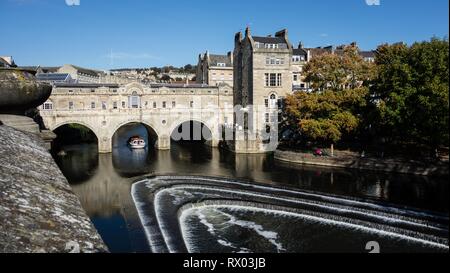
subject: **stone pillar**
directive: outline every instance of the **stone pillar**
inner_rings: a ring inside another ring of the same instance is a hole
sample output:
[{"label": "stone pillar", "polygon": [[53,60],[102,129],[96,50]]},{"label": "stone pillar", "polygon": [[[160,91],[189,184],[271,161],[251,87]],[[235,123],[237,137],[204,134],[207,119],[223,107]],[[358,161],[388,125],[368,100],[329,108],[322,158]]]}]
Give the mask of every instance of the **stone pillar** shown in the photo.
[{"label": "stone pillar", "polygon": [[98,140],[98,145],[99,153],[111,153],[112,151],[112,140],[110,137],[104,136],[100,136]]},{"label": "stone pillar", "polygon": [[168,136],[160,136],[162,137],[158,137],[158,139],[156,143],[155,142],[155,147],[159,150],[169,150],[170,148],[170,137]]}]

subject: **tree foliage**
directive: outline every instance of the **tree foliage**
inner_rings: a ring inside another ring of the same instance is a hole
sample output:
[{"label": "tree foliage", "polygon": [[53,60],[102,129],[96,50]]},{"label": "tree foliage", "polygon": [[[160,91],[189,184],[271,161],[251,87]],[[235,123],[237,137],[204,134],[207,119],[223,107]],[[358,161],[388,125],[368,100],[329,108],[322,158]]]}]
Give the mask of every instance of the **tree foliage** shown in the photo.
[{"label": "tree foliage", "polygon": [[313,59],[306,67],[305,71],[308,81],[312,81],[317,92],[311,93],[300,92],[287,97],[284,126],[296,132],[302,139],[325,143],[336,143],[344,137],[357,142],[364,135],[371,135],[373,140],[385,139],[390,143],[413,143],[435,148],[449,145],[449,43],[447,39],[434,38],[429,41],[416,43],[409,47],[404,44],[382,45],[377,49],[374,64],[364,62],[354,47],[347,47],[342,54],[324,54]]},{"label": "tree foliage", "polygon": [[427,42],[416,43],[410,47],[402,44],[388,45],[383,45],[379,47],[376,54],[377,76],[371,89],[372,99],[371,103],[375,105],[370,121],[375,125],[376,134],[390,139],[424,144],[436,147],[440,145],[448,146],[449,140],[449,64],[449,41],[434,38]]},{"label": "tree foliage", "polygon": [[304,71],[307,82],[311,82],[314,89],[319,90],[341,90],[345,87],[355,88],[368,83],[369,80],[373,77],[374,69],[374,65],[365,61],[359,54],[359,50],[355,45],[344,47],[342,54],[326,53],[315,57],[305,66]]},{"label": "tree foliage", "polygon": [[361,121],[361,117],[358,113],[365,106],[366,102],[365,98],[368,93],[367,87],[366,88],[350,89],[339,92],[329,91],[313,93],[299,92],[287,97],[286,100],[286,110],[288,126],[299,132],[302,137],[306,140],[316,141],[326,143],[335,143],[342,139],[343,136],[349,136],[355,133]]}]

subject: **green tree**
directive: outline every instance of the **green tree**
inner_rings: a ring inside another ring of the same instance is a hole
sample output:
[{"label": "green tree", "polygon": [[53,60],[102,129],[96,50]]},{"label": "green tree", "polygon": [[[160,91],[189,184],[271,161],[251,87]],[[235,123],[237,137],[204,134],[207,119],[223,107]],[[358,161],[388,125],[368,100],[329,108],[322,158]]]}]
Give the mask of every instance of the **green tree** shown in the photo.
[{"label": "green tree", "polygon": [[449,69],[448,65],[449,59],[449,41],[434,38],[429,41],[417,43],[408,48],[405,44],[383,45],[379,47],[376,54],[377,76],[371,88],[371,101],[374,109],[370,116],[369,120],[375,127],[375,134],[386,138],[391,141],[415,143],[427,145],[434,149],[441,145],[449,146],[449,136],[448,132],[449,126]]},{"label": "green tree", "polygon": [[305,80],[312,83],[313,88],[317,90],[341,90],[345,87],[356,88],[362,85],[366,85],[374,75],[374,64],[367,62],[360,56],[358,47],[354,45],[351,45],[344,48],[342,54],[328,53],[314,57],[304,68]]},{"label": "green tree", "polygon": [[361,124],[362,118],[360,114],[362,109],[366,106],[366,99],[368,92],[368,88],[359,88],[357,89],[349,89],[339,92],[329,91],[312,93],[298,92],[286,98],[285,122],[284,126],[296,131],[306,141],[312,141],[323,144],[334,144],[340,141],[344,137],[349,137],[356,133],[359,126]]}]

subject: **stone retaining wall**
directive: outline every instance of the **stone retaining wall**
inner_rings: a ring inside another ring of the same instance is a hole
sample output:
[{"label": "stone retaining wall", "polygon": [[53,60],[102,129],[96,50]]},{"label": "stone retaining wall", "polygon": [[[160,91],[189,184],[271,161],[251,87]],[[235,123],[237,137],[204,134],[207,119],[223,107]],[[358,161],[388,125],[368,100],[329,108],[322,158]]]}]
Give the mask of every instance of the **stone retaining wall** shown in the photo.
[{"label": "stone retaining wall", "polygon": [[82,208],[80,203],[67,181],[46,149],[45,144],[39,137],[30,133],[25,133],[4,125],[0,125],[0,253],[67,252],[71,250],[78,252],[108,252],[107,248],[88,217]]},{"label": "stone retaining wall", "polygon": [[414,160],[387,159],[367,158],[363,158],[349,155],[336,157],[317,157],[312,154],[299,153],[295,152],[277,150],[275,153],[275,159],[281,161],[299,164],[332,167],[379,171],[390,172],[394,172],[406,174],[422,175],[449,176],[449,165],[448,161],[443,161],[435,163],[414,161]]}]

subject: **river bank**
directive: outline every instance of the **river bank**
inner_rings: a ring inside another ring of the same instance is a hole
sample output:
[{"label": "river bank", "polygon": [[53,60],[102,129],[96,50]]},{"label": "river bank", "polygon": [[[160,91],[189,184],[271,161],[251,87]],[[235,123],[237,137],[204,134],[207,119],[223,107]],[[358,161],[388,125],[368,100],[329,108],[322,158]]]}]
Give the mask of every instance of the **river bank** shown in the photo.
[{"label": "river bank", "polygon": [[78,198],[73,192],[67,180],[63,175],[47,150],[44,143],[37,135],[22,132],[0,124],[0,252],[9,253],[55,253],[72,251],[85,253],[94,252],[107,252],[108,249],[83,209]]},{"label": "river bank", "polygon": [[329,156],[319,157],[315,156],[311,153],[305,153],[289,151],[276,150],[274,154],[274,158],[280,161],[303,165],[320,166],[326,167],[341,168],[364,170],[379,171],[406,174],[429,176],[449,176],[449,164],[448,160],[443,160],[436,162],[424,162],[416,160],[410,160],[395,158],[385,158],[385,159],[369,157],[364,157],[351,153],[342,153],[333,157]]}]

